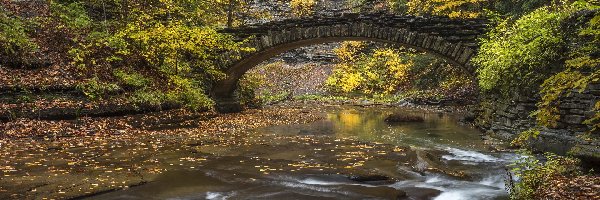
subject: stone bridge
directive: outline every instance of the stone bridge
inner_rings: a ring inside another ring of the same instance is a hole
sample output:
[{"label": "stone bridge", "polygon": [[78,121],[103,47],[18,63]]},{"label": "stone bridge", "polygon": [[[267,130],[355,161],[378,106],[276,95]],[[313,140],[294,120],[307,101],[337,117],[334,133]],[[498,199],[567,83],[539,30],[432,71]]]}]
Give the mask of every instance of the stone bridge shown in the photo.
[{"label": "stone bridge", "polygon": [[238,80],[250,69],[265,61],[286,51],[305,46],[330,42],[349,41],[375,41],[396,44],[433,54],[465,69],[469,73],[475,73],[475,68],[470,62],[471,57],[475,55],[478,48],[478,37],[487,32],[487,19],[452,19],[445,17],[427,17],[372,14],[368,15],[354,14],[342,14],[337,16],[317,17],[298,19],[291,19],[222,30],[221,32],[231,34],[240,39],[249,39],[248,46],[257,49],[253,52],[235,56],[228,55],[223,64],[225,64],[227,77],[214,85],[211,94],[217,101],[217,110],[221,112],[238,112],[242,109],[235,97],[234,92],[237,87]]}]

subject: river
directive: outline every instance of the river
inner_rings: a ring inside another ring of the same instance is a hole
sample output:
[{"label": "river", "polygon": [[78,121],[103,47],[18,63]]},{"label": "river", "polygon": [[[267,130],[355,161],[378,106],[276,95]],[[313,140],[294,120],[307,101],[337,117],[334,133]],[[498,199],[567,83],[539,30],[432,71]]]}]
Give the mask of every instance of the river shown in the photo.
[{"label": "river", "polygon": [[[460,114],[417,109],[393,108],[338,107],[323,110],[323,120],[306,124],[292,124],[248,130],[248,137],[239,145],[197,145],[194,152],[204,156],[205,160],[184,170],[180,169],[164,172],[153,182],[124,190],[93,196],[88,199],[308,199],[436,199],[442,200],[495,199],[507,199],[504,183],[505,167],[517,157],[514,153],[497,151],[497,147],[485,143],[477,129],[459,123]],[[387,123],[383,120],[391,113],[401,113],[424,117],[424,122]]]}]

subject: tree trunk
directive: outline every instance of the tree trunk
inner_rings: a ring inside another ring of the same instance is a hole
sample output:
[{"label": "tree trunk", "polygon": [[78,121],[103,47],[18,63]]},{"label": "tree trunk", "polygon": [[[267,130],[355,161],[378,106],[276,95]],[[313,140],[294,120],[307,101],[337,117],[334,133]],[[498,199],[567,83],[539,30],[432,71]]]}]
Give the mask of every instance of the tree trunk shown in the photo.
[{"label": "tree trunk", "polygon": [[234,18],[234,12],[236,0],[229,0],[229,3],[227,11],[227,27],[230,28],[233,26],[233,20],[234,22],[233,16]]}]

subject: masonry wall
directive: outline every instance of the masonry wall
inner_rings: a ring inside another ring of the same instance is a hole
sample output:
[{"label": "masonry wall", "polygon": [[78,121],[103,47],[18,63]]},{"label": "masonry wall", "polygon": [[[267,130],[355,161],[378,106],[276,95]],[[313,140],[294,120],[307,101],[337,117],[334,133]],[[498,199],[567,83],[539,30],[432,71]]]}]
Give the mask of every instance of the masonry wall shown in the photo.
[{"label": "masonry wall", "polygon": [[[575,91],[570,95],[562,98],[559,108],[561,117],[556,128],[550,129],[546,128],[542,129],[540,137],[532,141],[532,145],[533,149],[552,152],[560,154],[571,154],[581,158],[584,162],[595,163],[600,163],[600,135],[598,131],[590,133],[588,139],[582,138],[583,135],[590,132],[592,127],[584,124],[584,121],[591,118],[595,115],[594,107],[600,98],[600,84],[593,84],[588,87],[588,89],[581,93]],[[539,95],[527,94],[515,95],[516,97],[507,99],[494,95],[487,94],[482,96],[478,118],[479,124],[490,134],[496,137],[507,140],[512,140],[520,133],[536,126],[536,121],[534,116],[530,116],[537,108],[536,104],[539,100]]]}]

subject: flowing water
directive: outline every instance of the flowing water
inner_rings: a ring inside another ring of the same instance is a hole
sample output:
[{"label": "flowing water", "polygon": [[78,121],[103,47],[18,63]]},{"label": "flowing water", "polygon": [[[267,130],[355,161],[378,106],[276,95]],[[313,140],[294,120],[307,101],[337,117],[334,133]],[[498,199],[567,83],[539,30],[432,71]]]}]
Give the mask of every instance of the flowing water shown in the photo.
[{"label": "flowing water", "polygon": [[[154,181],[144,185],[93,197],[90,199],[311,199],[438,199],[442,200],[465,199],[507,199],[504,184],[505,166],[516,158],[515,154],[496,151],[481,139],[481,133],[472,127],[461,125],[458,121],[459,115],[414,109],[342,107],[323,111],[326,119],[308,124],[294,124],[270,127],[248,131],[244,144],[223,146],[211,145],[200,145],[194,150],[206,156],[207,160],[192,169],[167,171]],[[383,120],[392,112],[421,116],[425,122],[412,122],[389,124]]]}]

